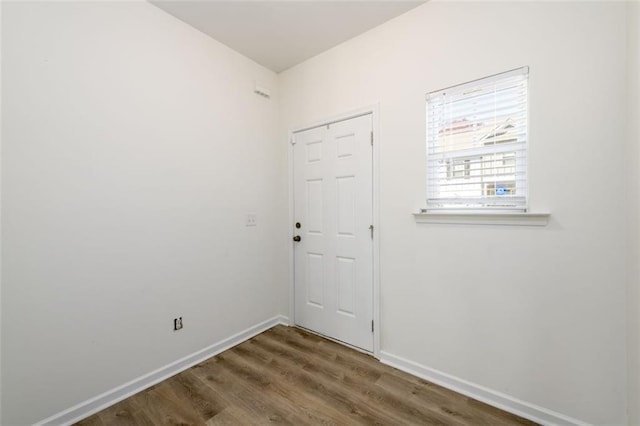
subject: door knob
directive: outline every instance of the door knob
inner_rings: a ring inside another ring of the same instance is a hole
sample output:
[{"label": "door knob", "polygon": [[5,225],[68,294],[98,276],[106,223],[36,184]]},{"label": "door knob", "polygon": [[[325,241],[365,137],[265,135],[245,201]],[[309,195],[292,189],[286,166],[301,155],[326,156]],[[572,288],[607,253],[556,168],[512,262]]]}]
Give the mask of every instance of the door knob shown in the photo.
[{"label": "door knob", "polygon": [[301,240],[301,237],[298,235],[297,235],[293,237],[293,241],[298,242],[302,241]]}]

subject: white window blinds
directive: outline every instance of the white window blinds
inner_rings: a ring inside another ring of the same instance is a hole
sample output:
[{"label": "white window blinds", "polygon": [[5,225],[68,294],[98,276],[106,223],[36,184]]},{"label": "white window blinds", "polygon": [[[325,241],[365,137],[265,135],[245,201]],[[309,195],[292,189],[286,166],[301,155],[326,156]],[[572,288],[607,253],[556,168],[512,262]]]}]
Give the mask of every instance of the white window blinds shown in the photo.
[{"label": "white window blinds", "polygon": [[486,209],[527,210],[527,126],[528,110],[527,92],[528,66],[518,69],[427,94],[427,209]]}]

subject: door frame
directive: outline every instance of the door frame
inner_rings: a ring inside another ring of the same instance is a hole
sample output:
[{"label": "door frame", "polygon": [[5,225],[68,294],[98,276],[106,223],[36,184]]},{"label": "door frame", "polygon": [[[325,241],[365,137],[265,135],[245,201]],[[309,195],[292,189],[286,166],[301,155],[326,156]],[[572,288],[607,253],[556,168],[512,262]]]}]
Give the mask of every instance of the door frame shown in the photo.
[{"label": "door frame", "polygon": [[372,169],[373,197],[373,223],[374,229],[372,266],[373,270],[373,318],[374,322],[373,349],[373,356],[380,359],[380,331],[381,327],[380,314],[380,242],[379,192],[380,150],[379,111],[379,103],[324,118],[307,124],[291,128],[288,132],[288,162],[289,210],[288,240],[289,244],[289,268],[288,272],[289,290],[289,326],[295,326],[295,307],[294,256],[294,246],[291,242],[294,235],[293,223],[295,219],[294,214],[294,171],[293,138],[295,133],[370,114],[372,115],[373,147]]}]

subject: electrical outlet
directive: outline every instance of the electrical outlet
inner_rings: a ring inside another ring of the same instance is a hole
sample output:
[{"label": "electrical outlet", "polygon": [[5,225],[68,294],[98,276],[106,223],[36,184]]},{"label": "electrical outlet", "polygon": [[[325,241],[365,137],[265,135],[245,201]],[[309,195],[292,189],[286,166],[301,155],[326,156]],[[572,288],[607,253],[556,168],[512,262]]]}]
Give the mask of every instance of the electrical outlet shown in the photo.
[{"label": "electrical outlet", "polygon": [[183,322],[182,317],[177,317],[179,318],[174,318],[174,331],[177,331],[183,328]]},{"label": "electrical outlet", "polygon": [[257,226],[257,214],[255,213],[247,213],[246,218],[246,225],[247,227],[252,226]]}]

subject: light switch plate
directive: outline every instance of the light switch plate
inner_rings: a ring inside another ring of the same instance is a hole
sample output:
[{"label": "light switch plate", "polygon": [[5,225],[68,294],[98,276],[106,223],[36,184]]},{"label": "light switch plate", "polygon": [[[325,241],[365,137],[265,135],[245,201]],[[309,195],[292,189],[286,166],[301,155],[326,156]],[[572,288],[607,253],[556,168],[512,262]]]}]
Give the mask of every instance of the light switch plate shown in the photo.
[{"label": "light switch plate", "polygon": [[255,213],[247,213],[246,218],[246,225],[247,227],[252,226],[257,226],[257,214]]}]

